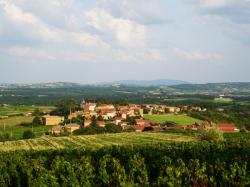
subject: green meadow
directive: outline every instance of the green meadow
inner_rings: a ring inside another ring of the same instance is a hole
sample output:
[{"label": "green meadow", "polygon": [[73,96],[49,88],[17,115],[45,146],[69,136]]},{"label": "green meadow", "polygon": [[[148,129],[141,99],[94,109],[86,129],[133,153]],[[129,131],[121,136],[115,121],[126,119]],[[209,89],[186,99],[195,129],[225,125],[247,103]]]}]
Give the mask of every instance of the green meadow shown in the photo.
[{"label": "green meadow", "polygon": [[197,122],[197,123],[202,121],[198,119],[197,119],[184,115],[167,114],[163,115],[144,115],[144,117],[145,119],[153,121],[159,123],[163,123],[167,121],[168,122],[173,122],[177,124],[177,125],[184,126],[193,124]]},{"label": "green meadow", "polygon": [[13,116],[22,115],[28,112],[32,112],[36,109],[38,109],[42,111],[52,110],[56,107],[50,106],[40,106],[30,105],[32,106],[26,105],[8,105],[6,106],[0,106],[0,119],[2,115],[3,116]]},{"label": "green meadow", "polygon": [[4,119],[0,119],[0,134],[7,133],[8,133],[15,139],[21,139],[24,131],[29,130],[33,131],[36,136],[40,136],[44,134],[45,131],[51,128],[50,126],[43,126],[33,127],[33,128],[30,126],[22,126],[19,124],[24,123],[28,123],[32,122],[33,118],[34,117],[20,116],[13,116],[15,117],[11,117]]},{"label": "green meadow", "polygon": [[216,103],[229,103],[233,101],[233,99],[229,98],[215,98],[214,101]]}]

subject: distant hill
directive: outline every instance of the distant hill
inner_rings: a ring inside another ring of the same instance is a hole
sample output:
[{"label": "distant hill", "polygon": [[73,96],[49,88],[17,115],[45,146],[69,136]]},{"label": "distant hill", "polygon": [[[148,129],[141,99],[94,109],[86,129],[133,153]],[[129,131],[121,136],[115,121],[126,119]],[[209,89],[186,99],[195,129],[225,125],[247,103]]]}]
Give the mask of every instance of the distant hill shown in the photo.
[{"label": "distant hill", "polygon": [[51,83],[36,83],[24,84],[26,83],[18,84],[19,83],[15,84],[0,84],[0,87],[5,88],[61,88],[68,87],[66,88],[71,87],[78,87],[82,85],[75,83],[59,82],[53,82]]},{"label": "distant hill", "polygon": [[110,82],[101,83],[101,84],[112,85],[118,84],[132,86],[169,86],[185,84],[190,84],[189,82],[177,80],[160,79],[156,80],[125,80]]},{"label": "distant hill", "polygon": [[171,88],[177,91],[180,91],[184,93],[197,93],[201,94],[208,93],[212,93],[231,94],[248,94],[249,96],[250,90],[250,82],[231,82],[227,83],[216,83],[198,84],[188,84],[172,85]]},{"label": "distant hill", "polygon": [[[220,94],[233,95],[250,95],[250,82],[221,83],[194,84],[191,84],[184,81],[172,80],[164,80],[127,80],[119,81],[85,85],[81,84],[74,83],[58,82],[52,83],[18,84],[0,84],[0,96],[1,94],[1,90],[4,91],[11,89],[16,89],[20,90],[24,89],[41,89],[48,90],[53,93],[54,89],[59,94],[65,93],[66,88],[67,91],[74,94],[79,93],[83,93],[87,95],[100,95],[119,94],[136,93],[140,94],[145,93],[161,93],[173,95],[186,94],[195,94],[216,95]],[[48,92],[44,95],[49,94]]]}]

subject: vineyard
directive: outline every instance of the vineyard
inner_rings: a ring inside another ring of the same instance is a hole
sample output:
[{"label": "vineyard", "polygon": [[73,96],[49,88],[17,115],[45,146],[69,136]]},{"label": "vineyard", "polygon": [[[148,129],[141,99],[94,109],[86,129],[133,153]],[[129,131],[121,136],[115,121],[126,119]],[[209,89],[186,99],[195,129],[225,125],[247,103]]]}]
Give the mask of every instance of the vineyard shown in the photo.
[{"label": "vineyard", "polygon": [[98,148],[102,147],[106,145],[117,145],[140,144],[163,143],[169,141],[175,141],[179,142],[186,141],[191,141],[195,140],[195,137],[175,134],[159,133],[119,133],[117,134],[110,134],[92,135],[76,136],[54,137],[44,137],[33,139],[26,140],[10,141],[0,143],[0,151],[4,151],[27,150],[38,150],[57,149],[72,148],[70,149],[79,148]]},{"label": "vineyard", "polygon": [[[47,145],[51,147],[60,145],[65,148],[74,145],[78,149],[61,149],[37,151],[30,151],[0,152],[0,186],[61,186],[105,186],[109,187],[114,186],[153,186],[157,187],[164,186],[175,187],[188,186],[246,186],[250,186],[250,168],[249,164],[250,160],[250,146],[249,141],[230,142],[230,141],[208,143],[195,141],[189,142],[174,142],[162,143],[171,138],[166,134],[154,134],[155,142],[151,144],[144,144],[140,142],[149,142],[150,135],[142,133],[137,135],[133,134],[132,137],[127,137],[123,133],[121,137],[117,136],[87,136],[85,140],[96,142],[92,146],[101,147],[98,149],[88,148],[84,149],[80,148],[81,144],[76,142],[80,137],[74,140],[64,139],[58,138],[52,146],[52,139],[45,145],[45,139],[33,140],[43,148]],[[112,145],[112,137],[116,141],[121,143],[124,139],[125,144],[129,142],[130,138],[138,143],[135,145]],[[37,148],[34,142],[28,142]],[[107,141],[102,142],[106,137]],[[61,141],[65,141],[63,146]],[[103,146],[105,144],[113,146]],[[170,137],[173,139],[179,137]],[[27,149],[30,149],[28,145]]]}]

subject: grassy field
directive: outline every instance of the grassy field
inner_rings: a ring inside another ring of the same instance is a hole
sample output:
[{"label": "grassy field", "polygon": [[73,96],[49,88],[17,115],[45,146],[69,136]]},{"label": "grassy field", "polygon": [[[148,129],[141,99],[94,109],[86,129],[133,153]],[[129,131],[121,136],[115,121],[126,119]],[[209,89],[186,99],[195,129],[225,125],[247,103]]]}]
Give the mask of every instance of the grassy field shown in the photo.
[{"label": "grassy field", "polygon": [[124,133],[112,134],[90,135],[75,136],[59,137],[43,137],[34,139],[13,141],[4,142],[0,142],[0,151],[4,151],[27,150],[45,150],[49,149],[80,148],[98,148],[102,147],[106,145],[126,145],[130,144],[134,145],[139,144],[166,143],[165,142],[177,141],[182,142],[195,141],[196,139],[195,137],[175,134],[161,133],[154,133],[147,132],[143,133]]},{"label": "grassy field", "polygon": [[32,112],[36,109],[38,108],[39,109],[42,111],[45,110],[52,110],[56,107],[50,106],[36,106],[20,105],[16,106],[10,105],[6,105],[8,106],[1,106],[0,109],[0,117],[3,116],[12,116],[21,115],[27,112]]},{"label": "grassy field", "polygon": [[182,126],[194,124],[196,122],[202,122],[199,120],[188,116],[182,115],[167,114],[165,115],[144,115],[144,118],[148,120],[149,120],[159,123],[163,123],[167,121],[169,122],[173,122],[177,124],[178,125]]},{"label": "grassy field", "polygon": [[229,98],[215,98],[214,101],[214,103],[229,103],[233,101],[233,99]]},{"label": "grassy field", "polygon": [[13,116],[15,117],[11,117],[4,119],[0,119],[0,128],[1,128],[5,125],[7,127],[12,127],[17,125],[23,122],[32,122],[33,118],[34,117],[20,116]]},{"label": "grassy field", "polygon": [[[11,117],[4,119],[0,119],[0,133],[8,132],[9,133],[16,139],[20,139],[22,136],[24,131],[28,130],[32,130],[32,127],[28,127],[20,126],[19,124],[23,122],[32,122],[33,118],[34,117],[18,116],[14,116],[16,117]],[[40,126],[38,127],[33,127],[33,131],[37,137],[41,135],[45,133],[43,132],[52,127],[46,126]]]}]

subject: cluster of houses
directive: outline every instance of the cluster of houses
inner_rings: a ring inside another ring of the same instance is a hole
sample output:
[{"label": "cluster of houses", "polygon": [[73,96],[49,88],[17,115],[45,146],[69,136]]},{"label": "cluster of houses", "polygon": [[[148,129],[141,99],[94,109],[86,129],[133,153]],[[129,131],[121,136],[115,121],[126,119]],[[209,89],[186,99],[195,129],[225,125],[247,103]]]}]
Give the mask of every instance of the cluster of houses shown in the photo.
[{"label": "cluster of houses", "polygon": [[[148,115],[158,113],[158,114],[167,113],[178,113],[183,110],[202,111],[206,110],[199,107],[180,107],[160,105],[153,104],[151,105],[143,105],[129,104],[125,106],[116,105],[108,104],[100,104],[88,102],[86,103],[83,101],[81,105],[82,110],[71,113],[68,117],[70,120],[79,116],[84,116],[84,120],[83,125],[84,128],[89,126],[93,123],[92,118],[96,119],[95,124],[100,127],[105,127],[105,125],[111,123],[116,125],[120,125],[124,129],[132,128],[138,132],[153,130],[165,130],[169,129],[188,130],[197,130],[200,128],[205,128],[205,126],[201,124],[197,124],[186,126],[160,126],[160,124],[147,120],[143,119],[143,116],[146,111]],[[77,124],[68,124],[64,126],[59,125],[64,121],[64,117],[56,116],[44,115],[42,119],[44,125],[49,125],[53,126],[51,132],[53,134],[58,134],[65,131],[71,133],[81,127]],[[234,124],[218,124],[218,128],[224,132],[238,132],[238,130]],[[132,117],[136,117],[133,125],[129,124],[127,119]]]}]

